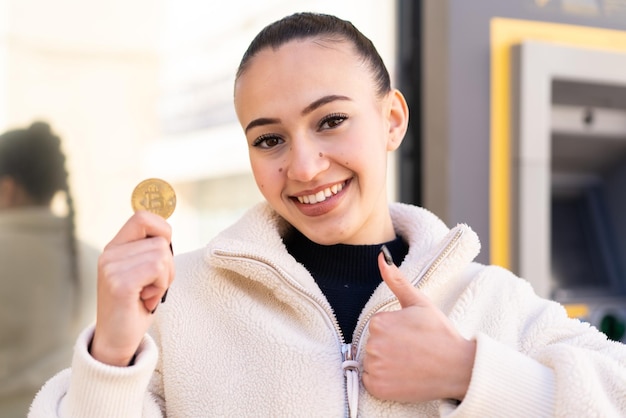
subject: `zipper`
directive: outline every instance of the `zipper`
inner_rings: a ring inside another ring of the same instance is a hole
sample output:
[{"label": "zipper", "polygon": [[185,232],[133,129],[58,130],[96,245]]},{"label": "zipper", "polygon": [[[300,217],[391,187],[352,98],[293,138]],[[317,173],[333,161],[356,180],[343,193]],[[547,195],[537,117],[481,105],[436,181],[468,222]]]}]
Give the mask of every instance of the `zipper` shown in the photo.
[{"label": "zipper", "polygon": [[[427,264],[411,283],[415,287],[418,289],[422,288],[449,254],[457,245],[465,231],[464,228],[459,226],[443,247],[433,258],[431,262]],[[379,311],[396,302],[397,298],[395,296],[380,303],[370,310],[366,316],[365,315],[355,330],[352,343],[355,357],[360,350],[360,340],[364,331],[372,316]]]},{"label": "zipper", "polygon": [[[352,343],[346,343],[344,335],[340,328],[335,314],[327,302],[303,287],[281,268],[271,260],[246,253],[215,250],[214,255],[229,258],[242,258],[271,267],[279,277],[298,293],[310,301],[330,322],[339,340],[342,357],[342,367],[345,378],[347,410],[349,418],[355,418],[357,415],[360,378],[359,373],[359,364],[357,360],[357,356],[360,349],[360,341],[369,321],[374,314],[397,301],[396,297],[389,298],[368,311],[367,315],[361,320],[354,333]],[[411,283],[418,289],[422,287],[434,273],[439,266],[456,246],[465,232],[462,227],[457,227],[456,231],[449,239],[444,246],[422,270]]]},{"label": "zipper", "polygon": [[[356,353],[353,345],[345,342],[345,337],[340,327],[335,313],[325,300],[323,300],[303,287],[281,268],[277,264],[266,258],[241,252],[234,252],[222,250],[213,250],[216,256],[227,258],[243,258],[250,262],[256,262],[272,268],[276,273],[278,277],[286,283],[299,294],[307,299],[322,313],[324,318],[328,319],[338,338],[342,357],[342,368],[344,371],[346,390],[345,389],[346,404],[346,409],[349,414],[352,409],[355,414],[351,418],[356,417],[356,412],[358,405],[359,375],[358,373],[359,365],[355,358]],[[351,407],[351,403],[356,404]]]},{"label": "zipper", "polygon": [[354,345],[350,343],[342,344],[342,355],[343,359],[342,366],[345,378],[346,388],[347,410],[350,418],[356,418],[358,409],[359,387],[359,364],[356,360],[356,353],[354,349]]}]

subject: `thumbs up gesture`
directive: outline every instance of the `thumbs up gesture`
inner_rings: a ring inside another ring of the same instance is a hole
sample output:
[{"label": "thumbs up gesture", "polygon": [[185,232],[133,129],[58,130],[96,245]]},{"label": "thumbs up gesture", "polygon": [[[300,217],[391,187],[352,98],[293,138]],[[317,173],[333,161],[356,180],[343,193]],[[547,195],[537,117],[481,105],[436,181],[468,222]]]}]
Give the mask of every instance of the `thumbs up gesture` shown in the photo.
[{"label": "thumbs up gesture", "polygon": [[370,335],[365,347],[365,355],[363,361],[363,384],[370,393],[377,398],[402,402],[416,402],[440,399],[463,399],[468,389],[476,350],[476,343],[461,336],[447,317],[420,291],[413,286],[393,263],[389,255],[385,256],[381,250],[378,259],[378,264],[384,281],[399,300],[402,309],[392,312],[379,312],[371,318],[369,326]]}]

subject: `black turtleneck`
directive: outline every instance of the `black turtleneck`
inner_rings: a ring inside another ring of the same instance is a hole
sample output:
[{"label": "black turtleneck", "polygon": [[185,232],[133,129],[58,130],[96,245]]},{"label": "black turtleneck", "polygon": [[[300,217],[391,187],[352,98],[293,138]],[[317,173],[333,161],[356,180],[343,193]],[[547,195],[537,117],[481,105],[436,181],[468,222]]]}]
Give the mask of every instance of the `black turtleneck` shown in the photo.
[{"label": "black turtleneck", "polygon": [[408,252],[408,246],[398,235],[393,241],[374,245],[353,245],[339,244],[326,246],[317,244],[311,241],[294,228],[284,239],[288,252],[299,262],[304,265],[311,274],[334,310],[341,329],[347,341],[351,341],[358,318],[366,303],[382,279],[377,262],[377,258],[381,247],[384,243],[390,251],[396,264],[400,264]]}]

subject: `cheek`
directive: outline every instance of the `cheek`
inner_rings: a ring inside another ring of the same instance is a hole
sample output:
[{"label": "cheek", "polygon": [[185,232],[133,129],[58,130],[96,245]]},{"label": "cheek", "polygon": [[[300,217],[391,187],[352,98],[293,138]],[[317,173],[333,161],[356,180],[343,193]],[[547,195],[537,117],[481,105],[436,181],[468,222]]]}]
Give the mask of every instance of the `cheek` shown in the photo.
[{"label": "cheek", "polygon": [[261,192],[265,195],[265,193],[280,187],[282,177],[284,177],[284,169],[282,163],[274,162],[262,161],[251,159],[251,168],[257,185]]},{"label": "cheek", "polygon": [[284,171],[284,162],[280,161],[276,161],[265,159],[251,159],[250,162],[252,171],[255,177],[271,177],[281,173]]},{"label": "cheek", "polygon": [[261,164],[257,161],[251,159],[251,167],[253,175],[254,178],[258,186],[258,187],[262,189],[267,180],[266,177],[266,173],[263,167],[263,164]]}]

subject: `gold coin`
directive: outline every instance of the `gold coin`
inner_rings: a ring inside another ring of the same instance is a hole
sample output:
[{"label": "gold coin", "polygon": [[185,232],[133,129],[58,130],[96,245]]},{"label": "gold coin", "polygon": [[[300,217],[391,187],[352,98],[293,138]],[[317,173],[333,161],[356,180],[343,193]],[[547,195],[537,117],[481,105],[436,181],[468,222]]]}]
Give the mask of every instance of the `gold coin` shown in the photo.
[{"label": "gold coin", "polygon": [[176,196],[173,187],[165,181],[157,178],[151,178],[143,181],[138,184],[133,191],[131,198],[131,204],[134,211],[142,210],[146,210],[159,215],[166,220],[173,212],[176,205]]}]

